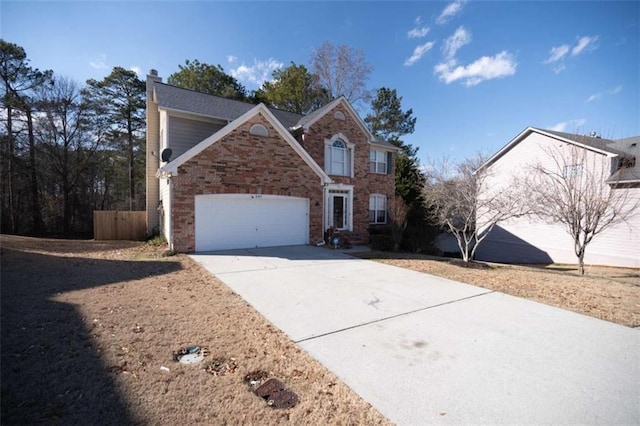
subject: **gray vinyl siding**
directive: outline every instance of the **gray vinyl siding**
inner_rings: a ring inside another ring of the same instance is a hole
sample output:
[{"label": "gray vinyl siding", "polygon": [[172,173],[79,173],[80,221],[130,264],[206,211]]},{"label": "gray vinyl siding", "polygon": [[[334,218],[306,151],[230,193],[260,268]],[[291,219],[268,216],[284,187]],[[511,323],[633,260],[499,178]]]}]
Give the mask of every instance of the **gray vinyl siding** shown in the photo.
[{"label": "gray vinyl siding", "polygon": [[[476,259],[505,263],[557,263],[576,264],[577,260],[573,247],[573,240],[561,225],[547,223],[534,217],[528,216],[500,223],[477,249]],[[629,221],[610,228],[595,237],[586,249],[585,264],[605,265],[631,267],[640,267],[640,211],[636,211]],[[552,141],[544,135],[533,133],[509,151],[488,168],[489,176],[489,185],[506,185],[513,176],[518,176],[528,171],[530,166],[539,160],[549,166],[550,159],[546,158],[544,147],[550,144],[560,145],[557,141]],[[640,187],[613,189],[627,192],[630,205],[640,200]],[[593,153],[599,160],[608,163],[612,160],[603,155]]]},{"label": "gray vinyl siding", "polygon": [[168,130],[167,147],[172,150],[172,154],[171,159],[174,159],[222,128],[226,124],[205,121],[188,119],[180,117],[169,116],[168,125]]}]

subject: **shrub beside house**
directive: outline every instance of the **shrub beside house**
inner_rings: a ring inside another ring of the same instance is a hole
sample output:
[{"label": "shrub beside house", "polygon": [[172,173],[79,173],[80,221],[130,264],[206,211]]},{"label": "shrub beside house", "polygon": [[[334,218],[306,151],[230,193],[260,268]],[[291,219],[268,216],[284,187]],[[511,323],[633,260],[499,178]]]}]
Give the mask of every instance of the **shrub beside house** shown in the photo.
[{"label": "shrub beside house", "polygon": [[339,230],[353,242],[368,242],[368,228],[386,225],[388,220],[387,203],[395,193],[393,167],[397,147],[373,136],[352,106],[343,98],[339,98],[306,116],[184,89],[163,83],[153,70],[147,78],[147,226],[149,234],[155,230],[165,237],[171,250],[186,252],[301,244],[314,244],[323,240],[325,231],[330,227]]}]

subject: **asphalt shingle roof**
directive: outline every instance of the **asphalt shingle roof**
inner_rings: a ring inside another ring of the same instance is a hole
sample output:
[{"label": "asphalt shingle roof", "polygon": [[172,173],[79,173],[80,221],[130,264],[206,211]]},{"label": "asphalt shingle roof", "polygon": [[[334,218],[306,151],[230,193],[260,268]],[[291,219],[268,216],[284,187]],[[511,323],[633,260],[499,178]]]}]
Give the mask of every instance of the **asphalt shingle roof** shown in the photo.
[{"label": "asphalt shingle roof", "polygon": [[[199,92],[162,83],[155,83],[155,89],[158,105],[165,108],[200,114],[225,120],[232,121],[239,117],[256,106],[254,104]],[[302,117],[302,115],[273,108],[269,108],[276,118],[287,128],[293,127]]]},{"label": "asphalt shingle roof", "polygon": [[613,140],[596,137],[587,136],[543,129],[536,129],[543,132],[555,135],[578,143],[584,145],[597,149],[619,155],[624,155],[624,152],[620,150],[616,147],[616,142]]},{"label": "asphalt shingle roof", "polygon": [[[154,84],[157,101],[160,107],[203,115],[228,121],[234,120],[257,105],[249,103],[208,94],[163,83],[158,82]],[[331,103],[324,106],[306,115],[299,114],[274,108],[268,108],[285,128],[291,129],[304,126],[315,118],[325,113]],[[396,148],[396,146],[378,137],[374,137],[373,143],[382,146]]]},{"label": "asphalt shingle roof", "polygon": [[638,136],[617,140],[613,140],[588,136],[541,129],[536,129],[538,130],[588,146],[616,155],[620,158],[628,158],[635,157],[635,166],[631,167],[625,167],[618,170],[608,179],[608,182],[625,183],[640,181],[640,143],[640,136]]}]

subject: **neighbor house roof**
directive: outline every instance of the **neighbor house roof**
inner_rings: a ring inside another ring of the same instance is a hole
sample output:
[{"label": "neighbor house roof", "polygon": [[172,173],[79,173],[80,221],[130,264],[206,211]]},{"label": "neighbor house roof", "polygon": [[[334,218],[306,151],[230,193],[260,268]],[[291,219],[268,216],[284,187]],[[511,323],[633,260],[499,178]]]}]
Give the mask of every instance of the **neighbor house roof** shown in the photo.
[{"label": "neighbor house roof", "polygon": [[[193,113],[219,119],[225,120],[229,122],[236,119],[257,105],[245,102],[199,92],[162,83],[155,83],[155,99],[159,107],[169,109]],[[268,108],[278,120],[283,125],[287,128],[293,127],[303,116],[298,114],[273,108]]]},{"label": "neighbor house roof", "polygon": [[613,154],[619,155],[623,155],[624,152],[616,148],[616,142],[613,140],[597,137],[584,135],[573,134],[551,130],[547,130],[536,128],[531,128],[537,131],[557,136],[559,138],[575,142],[575,143]]},{"label": "neighbor house roof", "polygon": [[609,178],[608,182],[627,183],[635,183],[640,182],[640,162],[637,161],[640,153],[640,136],[633,137],[617,140],[606,139],[598,137],[566,133],[552,130],[548,130],[532,127],[528,127],[519,134],[491,157],[475,171],[477,172],[491,165],[532,133],[538,133],[555,139],[591,150],[610,157],[636,157],[636,163],[634,167],[627,167],[619,169]]},{"label": "neighbor house roof", "polygon": [[609,180],[609,182],[629,183],[640,183],[640,136],[635,136],[614,141],[614,147],[619,150],[625,153],[627,157],[633,157],[635,162],[635,166],[621,168],[615,172]]}]

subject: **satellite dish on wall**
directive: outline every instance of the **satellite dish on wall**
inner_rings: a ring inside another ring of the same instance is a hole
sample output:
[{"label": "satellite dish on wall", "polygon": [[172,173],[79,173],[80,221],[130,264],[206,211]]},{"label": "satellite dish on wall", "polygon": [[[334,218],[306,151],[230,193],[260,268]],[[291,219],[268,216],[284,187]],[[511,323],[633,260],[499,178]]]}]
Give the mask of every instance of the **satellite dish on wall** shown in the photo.
[{"label": "satellite dish on wall", "polygon": [[161,159],[163,162],[167,162],[169,161],[172,154],[172,150],[169,148],[165,148],[161,153]]}]

